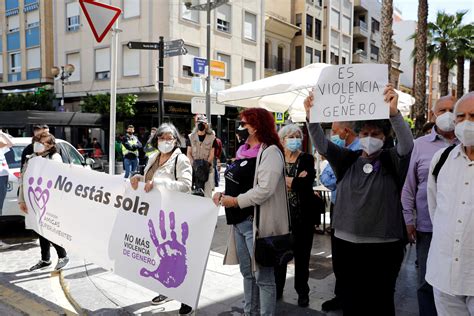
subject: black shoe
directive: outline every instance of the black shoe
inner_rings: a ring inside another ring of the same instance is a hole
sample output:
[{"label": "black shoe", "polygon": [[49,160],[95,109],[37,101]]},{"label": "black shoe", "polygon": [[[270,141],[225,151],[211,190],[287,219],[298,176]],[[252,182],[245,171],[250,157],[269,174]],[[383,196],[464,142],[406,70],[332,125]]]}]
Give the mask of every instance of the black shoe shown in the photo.
[{"label": "black shoe", "polygon": [[342,309],[342,303],[339,297],[338,298],[337,296],[332,299],[324,302],[322,305],[322,310],[327,312],[328,311],[333,311]]},{"label": "black shoe", "polygon": [[154,305],[160,305],[172,300],[172,299],[169,298],[163,295],[159,295],[157,296],[151,300],[151,304]]},{"label": "black shoe", "polygon": [[39,262],[31,267],[30,266],[29,271],[33,271],[38,269],[42,269],[51,265],[51,261],[50,260],[48,261],[39,260]]},{"label": "black shoe", "polygon": [[192,307],[185,304],[181,304],[181,306],[179,310],[179,315],[189,315],[193,313]]},{"label": "black shoe", "polygon": [[298,306],[303,307],[308,307],[309,305],[309,299],[308,295],[303,295],[305,296],[299,296],[298,299]]}]

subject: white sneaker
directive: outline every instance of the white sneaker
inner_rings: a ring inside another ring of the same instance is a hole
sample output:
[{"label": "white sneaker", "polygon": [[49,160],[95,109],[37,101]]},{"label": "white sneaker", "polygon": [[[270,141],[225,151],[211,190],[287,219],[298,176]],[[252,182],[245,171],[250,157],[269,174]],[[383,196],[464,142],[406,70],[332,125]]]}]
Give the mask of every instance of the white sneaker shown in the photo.
[{"label": "white sneaker", "polygon": [[0,250],[4,250],[12,247],[12,245],[5,243],[2,241],[0,241]]}]

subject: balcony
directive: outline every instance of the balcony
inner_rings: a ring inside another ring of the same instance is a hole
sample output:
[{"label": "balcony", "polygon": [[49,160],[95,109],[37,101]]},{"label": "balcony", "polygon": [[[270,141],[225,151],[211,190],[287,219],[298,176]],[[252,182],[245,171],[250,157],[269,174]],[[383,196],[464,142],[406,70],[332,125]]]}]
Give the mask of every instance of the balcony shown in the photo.
[{"label": "balcony", "polygon": [[367,63],[368,61],[368,56],[366,51],[362,50],[356,50],[358,51],[353,53],[352,62],[355,63]]},{"label": "balcony", "polygon": [[354,38],[361,37],[369,38],[367,37],[369,36],[367,23],[361,20],[356,20],[354,23],[354,27],[353,34]]},{"label": "balcony", "polygon": [[265,60],[265,71],[267,75],[271,75],[290,71],[290,59],[279,58],[276,56],[270,56],[270,60]]},{"label": "balcony", "polygon": [[354,3],[354,10],[357,11],[368,11],[370,7],[370,1],[375,1],[373,0],[355,0]]}]

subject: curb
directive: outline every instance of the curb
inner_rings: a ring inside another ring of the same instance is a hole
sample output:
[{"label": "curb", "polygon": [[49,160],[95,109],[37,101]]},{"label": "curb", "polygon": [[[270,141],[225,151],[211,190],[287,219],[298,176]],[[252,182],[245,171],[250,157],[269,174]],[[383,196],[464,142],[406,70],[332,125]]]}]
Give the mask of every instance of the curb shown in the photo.
[{"label": "curb", "polygon": [[64,278],[64,276],[62,270],[58,272],[59,280],[59,282],[64,294],[69,302],[74,308],[78,315],[84,316],[88,315],[87,314],[84,310],[76,301],[72,296],[69,290],[69,288]]}]

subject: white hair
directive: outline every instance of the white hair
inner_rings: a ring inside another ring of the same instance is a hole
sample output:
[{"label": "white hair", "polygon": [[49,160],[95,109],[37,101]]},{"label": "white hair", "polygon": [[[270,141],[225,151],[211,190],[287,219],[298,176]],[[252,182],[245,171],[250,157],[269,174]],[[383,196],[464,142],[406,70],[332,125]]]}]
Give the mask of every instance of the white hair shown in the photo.
[{"label": "white hair", "polygon": [[[474,98],[474,91],[471,91],[463,96],[456,102],[454,106],[454,110],[453,113],[455,114],[457,113],[457,109],[459,105],[463,102],[467,101],[469,99]],[[473,101],[474,103],[474,100]]]},{"label": "white hair", "polygon": [[434,114],[436,109],[436,108],[439,102],[442,102],[440,101],[451,99],[449,100],[455,101],[455,98],[451,95],[447,95],[440,97],[432,106],[431,110]]},{"label": "white hair", "polygon": [[278,133],[279,136],[282,142],[288,135],[298,133],[302,139],[303,137],[303,133],[300,127],[295,124],[289,124],[291,125],[287,125],[280,129],[280,130]]}]

